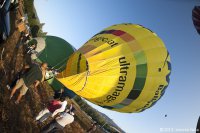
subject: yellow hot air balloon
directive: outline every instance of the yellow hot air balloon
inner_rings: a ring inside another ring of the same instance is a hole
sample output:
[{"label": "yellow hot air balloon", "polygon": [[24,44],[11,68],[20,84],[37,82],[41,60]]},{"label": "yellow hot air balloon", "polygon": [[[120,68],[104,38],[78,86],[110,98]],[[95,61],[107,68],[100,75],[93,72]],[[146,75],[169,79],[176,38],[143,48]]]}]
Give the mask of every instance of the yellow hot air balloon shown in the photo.
[{"label": "yellow hot air balloon", "polygon": [[119,24],[107,28],[94,36],[77,51],[73,54],[71,56],[67,63],[66,69],[56,78],[68,88],[72,90],[77,94],[93,103],[108,109],[126,113],[135,112],[140,112],[150,107],[156,103],[164,93],[169,83],[169,76],[171,71],[170,58],[169,54],[162,40],[154,33],[148,29],[139,25],[131,24]]}]

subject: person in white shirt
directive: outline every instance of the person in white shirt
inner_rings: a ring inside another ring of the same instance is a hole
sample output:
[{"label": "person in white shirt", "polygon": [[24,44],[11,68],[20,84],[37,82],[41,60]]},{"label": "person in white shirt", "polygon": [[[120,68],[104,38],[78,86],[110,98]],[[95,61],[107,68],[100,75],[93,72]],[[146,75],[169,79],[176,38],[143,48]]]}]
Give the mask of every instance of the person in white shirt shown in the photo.
[{"label": "person in white shirt", "polygon": [[74,114],[75,108],[71,105],[70,109],[66,109],[64,112],[60,113],[61,114],[57,117],[42,130],[42,133],[48,133],[53,131],[62,130],[63,130],[65,126],[73,122],[74,120]]},{"label": "person in white shirt", "polygon": [[39,122],[44,122],[49,116],[53,117],[57,114],[61,112],[65,111],[67,105],[67,101],[66,98],[60,98],[60,100],[52,100],[47,107],[40,112],[36,118],[36,121]]}]

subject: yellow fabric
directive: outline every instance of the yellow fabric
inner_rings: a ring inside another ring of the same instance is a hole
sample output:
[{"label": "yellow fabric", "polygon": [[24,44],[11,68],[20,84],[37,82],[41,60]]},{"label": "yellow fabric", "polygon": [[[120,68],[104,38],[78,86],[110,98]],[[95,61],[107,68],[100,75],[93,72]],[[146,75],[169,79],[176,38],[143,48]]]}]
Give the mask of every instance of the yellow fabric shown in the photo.
[{"label": "yellow fabric", "polygon": [[168,85],[168,77],[171,71],[170,64],[170,58],[167,50],[161,39],[153,32],[141,26],[132,24],[120,24],[109,27],[93,37],[87,42],[76,52],[71,56],[67,63],[67,67],[57,78],[60,82],[68,88],[74,91],[75,93],[96,104],[120,112],[140,112],[152,106],[162,95],[165,89]]}]

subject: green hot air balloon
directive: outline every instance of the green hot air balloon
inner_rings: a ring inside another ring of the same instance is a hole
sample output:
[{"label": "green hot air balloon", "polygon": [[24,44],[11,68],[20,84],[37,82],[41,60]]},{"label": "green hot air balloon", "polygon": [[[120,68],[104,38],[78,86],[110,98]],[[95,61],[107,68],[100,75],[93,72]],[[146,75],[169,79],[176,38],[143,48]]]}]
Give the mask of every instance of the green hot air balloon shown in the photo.
[{"label": "green hot air balloon", "polygon": [[[75,50],[75,49],[73,46],[63,39],[55,36],[46,36],[44,37],[39,37],[32,39],[35,41],[36,39],[37,43],[37,46],[35,50],[36,53],[31,55],[32,60],[42,63],[43,62],[47,62],[49,67],[50,67],[59,71],[61,71],[65,69],[66,67],[66,61],[68,60],[69,56],[73,54]],[[64,87],[60,82],[51,75],[53,73],[50,73],[50,75],[45,75],[48,77],[52,77],[48,79],[47,80],[51,87],[55,90],[59,90]]]}]

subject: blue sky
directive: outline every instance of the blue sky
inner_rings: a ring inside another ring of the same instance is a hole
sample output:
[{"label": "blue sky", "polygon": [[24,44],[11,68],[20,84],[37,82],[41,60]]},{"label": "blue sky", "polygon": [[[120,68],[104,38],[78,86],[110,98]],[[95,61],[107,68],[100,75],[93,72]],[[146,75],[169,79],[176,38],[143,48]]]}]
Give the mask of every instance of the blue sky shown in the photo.
[{"label": "blue sky", "polygon": [[[105,28],[114,24],[124,23],[126,22],[140,24],[154,31],[161,37],[169,51],[171,56],[172,67],[171,82],[165,94],[155,106],[141,113],[126,114],[109,111],[93,105],[96,108],[100,111],[106,114],[118,124],[123,129],[128,133],[161,133],[160,128],[170,128],[176,132],[183,133],[180,131],[175,131],[179,129],[194,129],[196,126],[197,120],[200,114],[200,53],[200,37],[195,30],[191,18],[191,12],[195,4],[196,5],[200,5],[200,0],[140,0],[83,0],[35,0],[36,9],[41,22],[45,23],[43,30],[47,32],[50,35],[58,36],[64,39],[77,48],[79,48],[95,34]],[[188,133],[196,133],[193,131],[184,131]],[[166,113],[169,117],[163,117]]]}]

